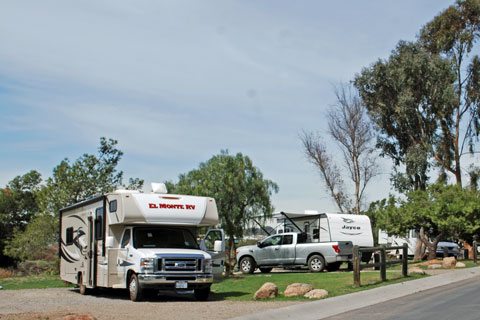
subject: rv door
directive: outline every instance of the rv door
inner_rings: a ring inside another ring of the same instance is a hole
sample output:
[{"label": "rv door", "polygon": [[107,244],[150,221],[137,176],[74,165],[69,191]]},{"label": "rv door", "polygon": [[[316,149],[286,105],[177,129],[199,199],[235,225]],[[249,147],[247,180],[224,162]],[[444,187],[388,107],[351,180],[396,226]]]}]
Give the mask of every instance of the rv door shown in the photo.
[{"label": "rv door", "polygon": [[224,231],[221,229],[209,229],[200,244],[200,248],[208,253],[212,256],[212,260],[214,280],[219,281],[221,280],[223,271],[224,269],[226,252],[225,254],[225,240]]}]

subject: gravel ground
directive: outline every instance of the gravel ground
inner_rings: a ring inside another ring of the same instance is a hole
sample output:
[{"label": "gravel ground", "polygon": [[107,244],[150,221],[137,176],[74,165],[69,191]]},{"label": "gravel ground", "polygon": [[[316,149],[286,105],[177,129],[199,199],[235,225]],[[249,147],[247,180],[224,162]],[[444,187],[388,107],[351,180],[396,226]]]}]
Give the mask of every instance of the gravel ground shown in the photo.
[{"label": "gravel ground", "polygon": [[53,289],[7,290],[0,290],[0,319],[13,319],[17,320],[30,319],[47,319],[52,320],[63,319],[66,315],[79,314],[87,314],[99,319],[140,319],[144,320],[153,319],[193,319],[197,320],[206,319],[226,319],[270,309],[283,307],[295,304],[302,301],[275,302],[216,301],[198,302],[189,297],[169,296],[148,297],[144,302],[131,302],[125,290],[112,290],[102,291],[94,295],[83,296],[78,293],[78,289],[68,288],[55,288]]}]

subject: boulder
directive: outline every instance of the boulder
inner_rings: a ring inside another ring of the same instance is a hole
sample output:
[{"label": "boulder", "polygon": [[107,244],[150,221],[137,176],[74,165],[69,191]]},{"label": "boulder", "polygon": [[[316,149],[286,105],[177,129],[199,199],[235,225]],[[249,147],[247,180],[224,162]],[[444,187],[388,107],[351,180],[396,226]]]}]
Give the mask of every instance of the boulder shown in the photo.
[{"label": "boulder", "polygon": [[75,314],[71,315],[68,315],[63,318],[63,320],[96,320],[96,318],[90,315],[86,314]]},{"label": "boulder", "polygon": [[438,264],[432,264],[428,266],[429,271],[430,270],[435,269],[441,269],[442,267],[442,265]]},{"label": "boulder", "polygon": [[328,295],[328,291],[323,289],[315,289],[308,292],[303,296],[310,299],[319,299],[326,298]]},{"label": "boulder", "polygon": [[425,273],[426,272],[422,269],[417,267],[413,267],[411,268],[410,268],[408,273],[414,275],[424,275]]},{"label": "boulder", "polygon": [[278,288],[275,284],[270,282],[267,282],[263,284],[261,288],[256,291],[254,295],[254,300],[264,299],[269,298],[275,298],[278,294]]},{"label": "boulder", "polygon": [[458,268],[464,268],[467,266],[465,264],[461,262],[457,262],[455,267]]},{"label": "boulder", "polygon": [[294,283],[287,286],[287,287],[284,292],[284,296],[287,297],[295,296],[304,295],[313,289],[312,285],[308,284],[300,283]]},{"label": "boulder", "polygon": [[442,264],[444,269],[451,268],[455,268],[456,264],[456,258],[454,257],[445,257],[443,260]]}]

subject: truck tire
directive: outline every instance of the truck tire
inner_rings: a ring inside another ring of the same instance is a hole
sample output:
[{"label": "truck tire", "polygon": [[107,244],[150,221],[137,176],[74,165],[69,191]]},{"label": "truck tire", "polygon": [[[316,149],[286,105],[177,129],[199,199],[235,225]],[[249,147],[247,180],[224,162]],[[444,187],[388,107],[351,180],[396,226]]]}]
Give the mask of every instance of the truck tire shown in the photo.
[{"label": "truck tire", "polygon": [[245,257],[241,259],[239,265],[240,271],[245,274],[251,274],[254,272],[255,268],[255,263],[252,257]]},{"label": "truck tire", "polygon": [[308,266],[310,271],[313,272],[321,272],[324,270],[325,266],[325,262],[323,257],[319,255],[312,255],[308,260]]},{"label": "truck tire", "polygon": [[78,279],[79,293],[82,295],[86,295],[88,293],[87,288],[85,284],[83,284],[83,278],[82,273],[80,273]]},{"label": "truck tire", "polygon": [[143,289],[140,287],[137,276],[134,272],[129,279],[128,287],[130,298],[133,301],[139,301],[142,299],[143,295]]},{"label": "truck tire", "polygon": [[259,268],[262,273],[270,273],[272,270],[272,268],[270,267],[261,267]]},{"label": "truck tire", "polygon": [[194,291],[194,295],[196,300],[199,301],[207,301],[210,293],[210,287],[206,287],[208,288],[196,289]]},{"label": "truck tire", "polygon": [[340,262],[333,262],[335,263],[331,263],[326,266],[327,271],[332,272],[337,271],[339,270],[342,263]]}]

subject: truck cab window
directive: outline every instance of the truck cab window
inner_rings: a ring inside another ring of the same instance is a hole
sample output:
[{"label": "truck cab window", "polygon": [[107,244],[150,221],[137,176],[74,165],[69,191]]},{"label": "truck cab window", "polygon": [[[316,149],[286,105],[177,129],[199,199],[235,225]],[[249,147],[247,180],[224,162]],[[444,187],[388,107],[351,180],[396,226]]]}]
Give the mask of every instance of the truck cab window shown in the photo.
[{"label": "truck cab window", "polygon": [[282,244],[285,245],[289,245],[293,243],[293,235],[285,235],[284,237],[283,235],[283,240]]},{"label": "truck cab window", "polygon": [[121,244],[121,248],[124,248],[129,244],[131,236],[131,233],[130,229],[126,229],[124,233]]},{"label": "truck cab window", "polygon": [[282,238],[282,236],[275,236],[268,238],[263,241],[262,246],[265,247],[274,245],[278,245],[281,244]]}]

